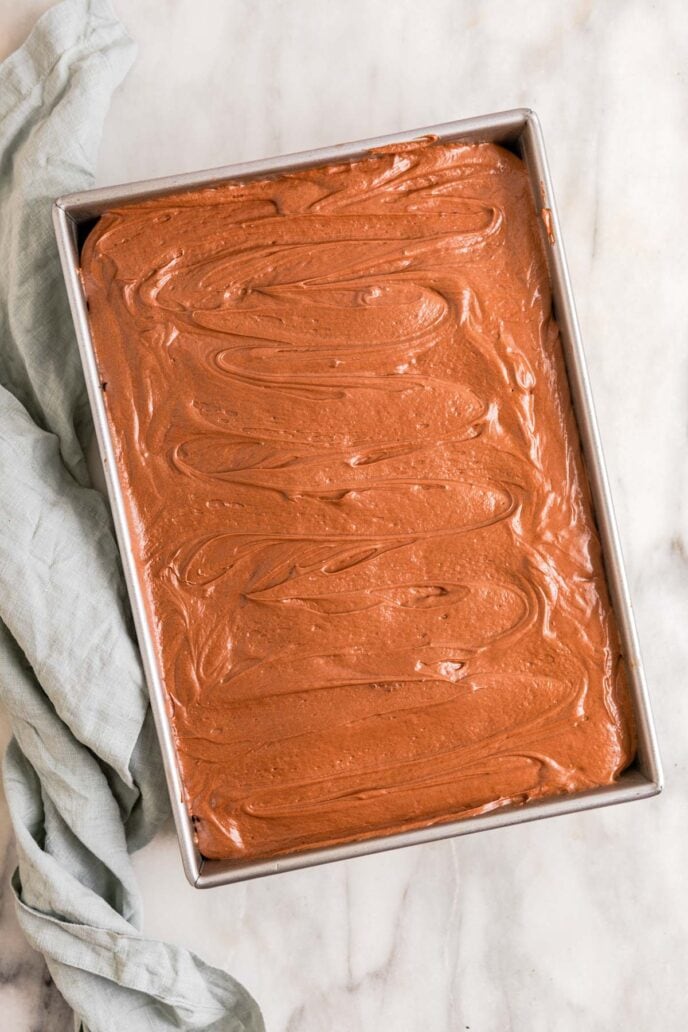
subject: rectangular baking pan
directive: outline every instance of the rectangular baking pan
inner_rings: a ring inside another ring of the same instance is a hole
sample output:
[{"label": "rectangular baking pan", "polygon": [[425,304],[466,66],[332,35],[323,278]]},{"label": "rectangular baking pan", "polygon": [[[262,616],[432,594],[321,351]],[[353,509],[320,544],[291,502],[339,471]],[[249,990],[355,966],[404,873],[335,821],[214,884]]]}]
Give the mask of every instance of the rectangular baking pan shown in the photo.
[{"label": "rectangular baking pan", "polygon": [[[320,149],[210,170],[72,194],[54,201],[53,219],[120,550],[165,769],[185,873],[192,886],[203,888],[332,861],[652,796],[661,792],[662,776],[660,760],[590,388],[540,126],[534,111],[518,109]],[[553,291],[554,314],[558,322],[575,413],[582,442],[611,599],[617,619],[637,726],[638,746],[636,759],[614,785],[504,808],[476,816],[357,843],[321,848],[273,859],[245,862],[205,860],[195,845],[191,820],[185,806],[168,709],[133,557],[122,492],[97,371],[87,315],[87,306],[80,275],[80,248],[95,219],[115,206],[233,179],[244,180],[363,156],[371,148],[429,134],[443,141],[492,142],[504,145],[522,157],[530,173],[535,203],[541,219]]]}]

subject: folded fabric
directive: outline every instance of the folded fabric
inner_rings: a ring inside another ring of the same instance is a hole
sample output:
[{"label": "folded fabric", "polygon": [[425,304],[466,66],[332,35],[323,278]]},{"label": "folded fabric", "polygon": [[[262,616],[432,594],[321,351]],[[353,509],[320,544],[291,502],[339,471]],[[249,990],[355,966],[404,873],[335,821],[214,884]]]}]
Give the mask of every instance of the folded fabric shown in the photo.
[{"label": "folded fabric", "polygon": [[211,1028],[217,1032],[260,1032],[265,1028],[256,1003],[237,981],[184,950],[142,937],[140,903],[128,854],[148,841],[168,811],[166,791],[146,692],[130,622],[107,504],[90,485],[84,454],[92,432],[85,390],[51,225],[50,206],[55,196],[91,185],[104,117],[113,91],[133,60],[133,47],[106,0],[66,0],[43,16],[25,45],[0,65],[0,368],[0,701],[9,713],[14,735],[4,762],[5,789],[17,840],[19,867],[13,878],[20,923],[31,945],[44,954],[54,981],[77,1015],[75,1027],[98,1032]]}]

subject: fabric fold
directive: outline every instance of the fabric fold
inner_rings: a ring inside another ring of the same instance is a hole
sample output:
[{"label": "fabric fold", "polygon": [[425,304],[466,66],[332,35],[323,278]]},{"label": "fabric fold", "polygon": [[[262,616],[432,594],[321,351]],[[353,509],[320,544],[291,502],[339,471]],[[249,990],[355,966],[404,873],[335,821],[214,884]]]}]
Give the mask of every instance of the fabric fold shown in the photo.
[{"label": "fabric fold", "polygon": [[107,503],[90,485],[85,455],[92,431],[84,384],[51,224],[50,207],[55,196],[91,186],[103,123],[112,94],[132,63],[134,48],[106,0],[66,0],[42,17],[25,44],[0,65],[0,414],[0,502],[4,527],[0,539],[0,702],[9,714],[14,736],[4,760],[4,784],[17,841],[19,867],[13,878],[20,923],[31,945],[43,953],[55,983],[76,1014],[76,1028],[100,1032],[213,1028],[217,1032],[263,1032],[258,1005],[234,979],[183,949],[147,939],[141,934],[141,906],[129,854],[150,840],[169,810],[167,795]]}]

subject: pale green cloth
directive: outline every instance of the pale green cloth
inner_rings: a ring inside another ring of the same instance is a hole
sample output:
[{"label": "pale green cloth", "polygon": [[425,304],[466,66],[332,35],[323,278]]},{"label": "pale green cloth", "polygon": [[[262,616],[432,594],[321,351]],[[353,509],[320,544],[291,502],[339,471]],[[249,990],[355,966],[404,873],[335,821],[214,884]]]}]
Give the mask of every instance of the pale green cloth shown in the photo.
[{"label": "pale green cloth", "polygon": [[76,1013],[75,1024],[93,1032],[129,1032],[210,1029],[220,1032],[260,1032],[264,1026],[256,1003],[236,981],[182,949],[144,939],[139,932],[142,914],[128,854],[149,840],[167,812],[167,800],[145,687],[131,627],[107,504],[90,485],[84,453],[91,434],[85,391],[51,225],[51,201],[59,195],[91,184],[102,126],[112,93],[133,60],[133,47],[106,0],[66,0],[42,17],[26,44],[0,65],[0,609],[0,698],[10,715],[14,733],[4,764],[5,787],[17,841],[19,868],[13,879],[20,923],[30,943],[44,954],[54,981]]}]

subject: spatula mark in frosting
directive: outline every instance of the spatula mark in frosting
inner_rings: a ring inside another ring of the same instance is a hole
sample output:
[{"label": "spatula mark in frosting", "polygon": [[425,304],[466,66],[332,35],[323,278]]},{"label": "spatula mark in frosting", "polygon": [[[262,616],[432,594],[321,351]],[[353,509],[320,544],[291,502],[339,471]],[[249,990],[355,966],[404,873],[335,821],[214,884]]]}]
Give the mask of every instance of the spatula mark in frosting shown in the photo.
[{"label": "spatula mark in frosting", "polygon": [[364,160],[138,203],[103,216],[85,244],[83,266],[96,352],[130,512],[133,544],[153,622],[189,806],[202,852],[209,857],[261,857],[422,826],[554,793],[575,791],[612,781],[634,754],[632,719],[550,299],[544,255],[526,171],[516,157],[492,145],[440,144],[428,139],[381,149]]}]

